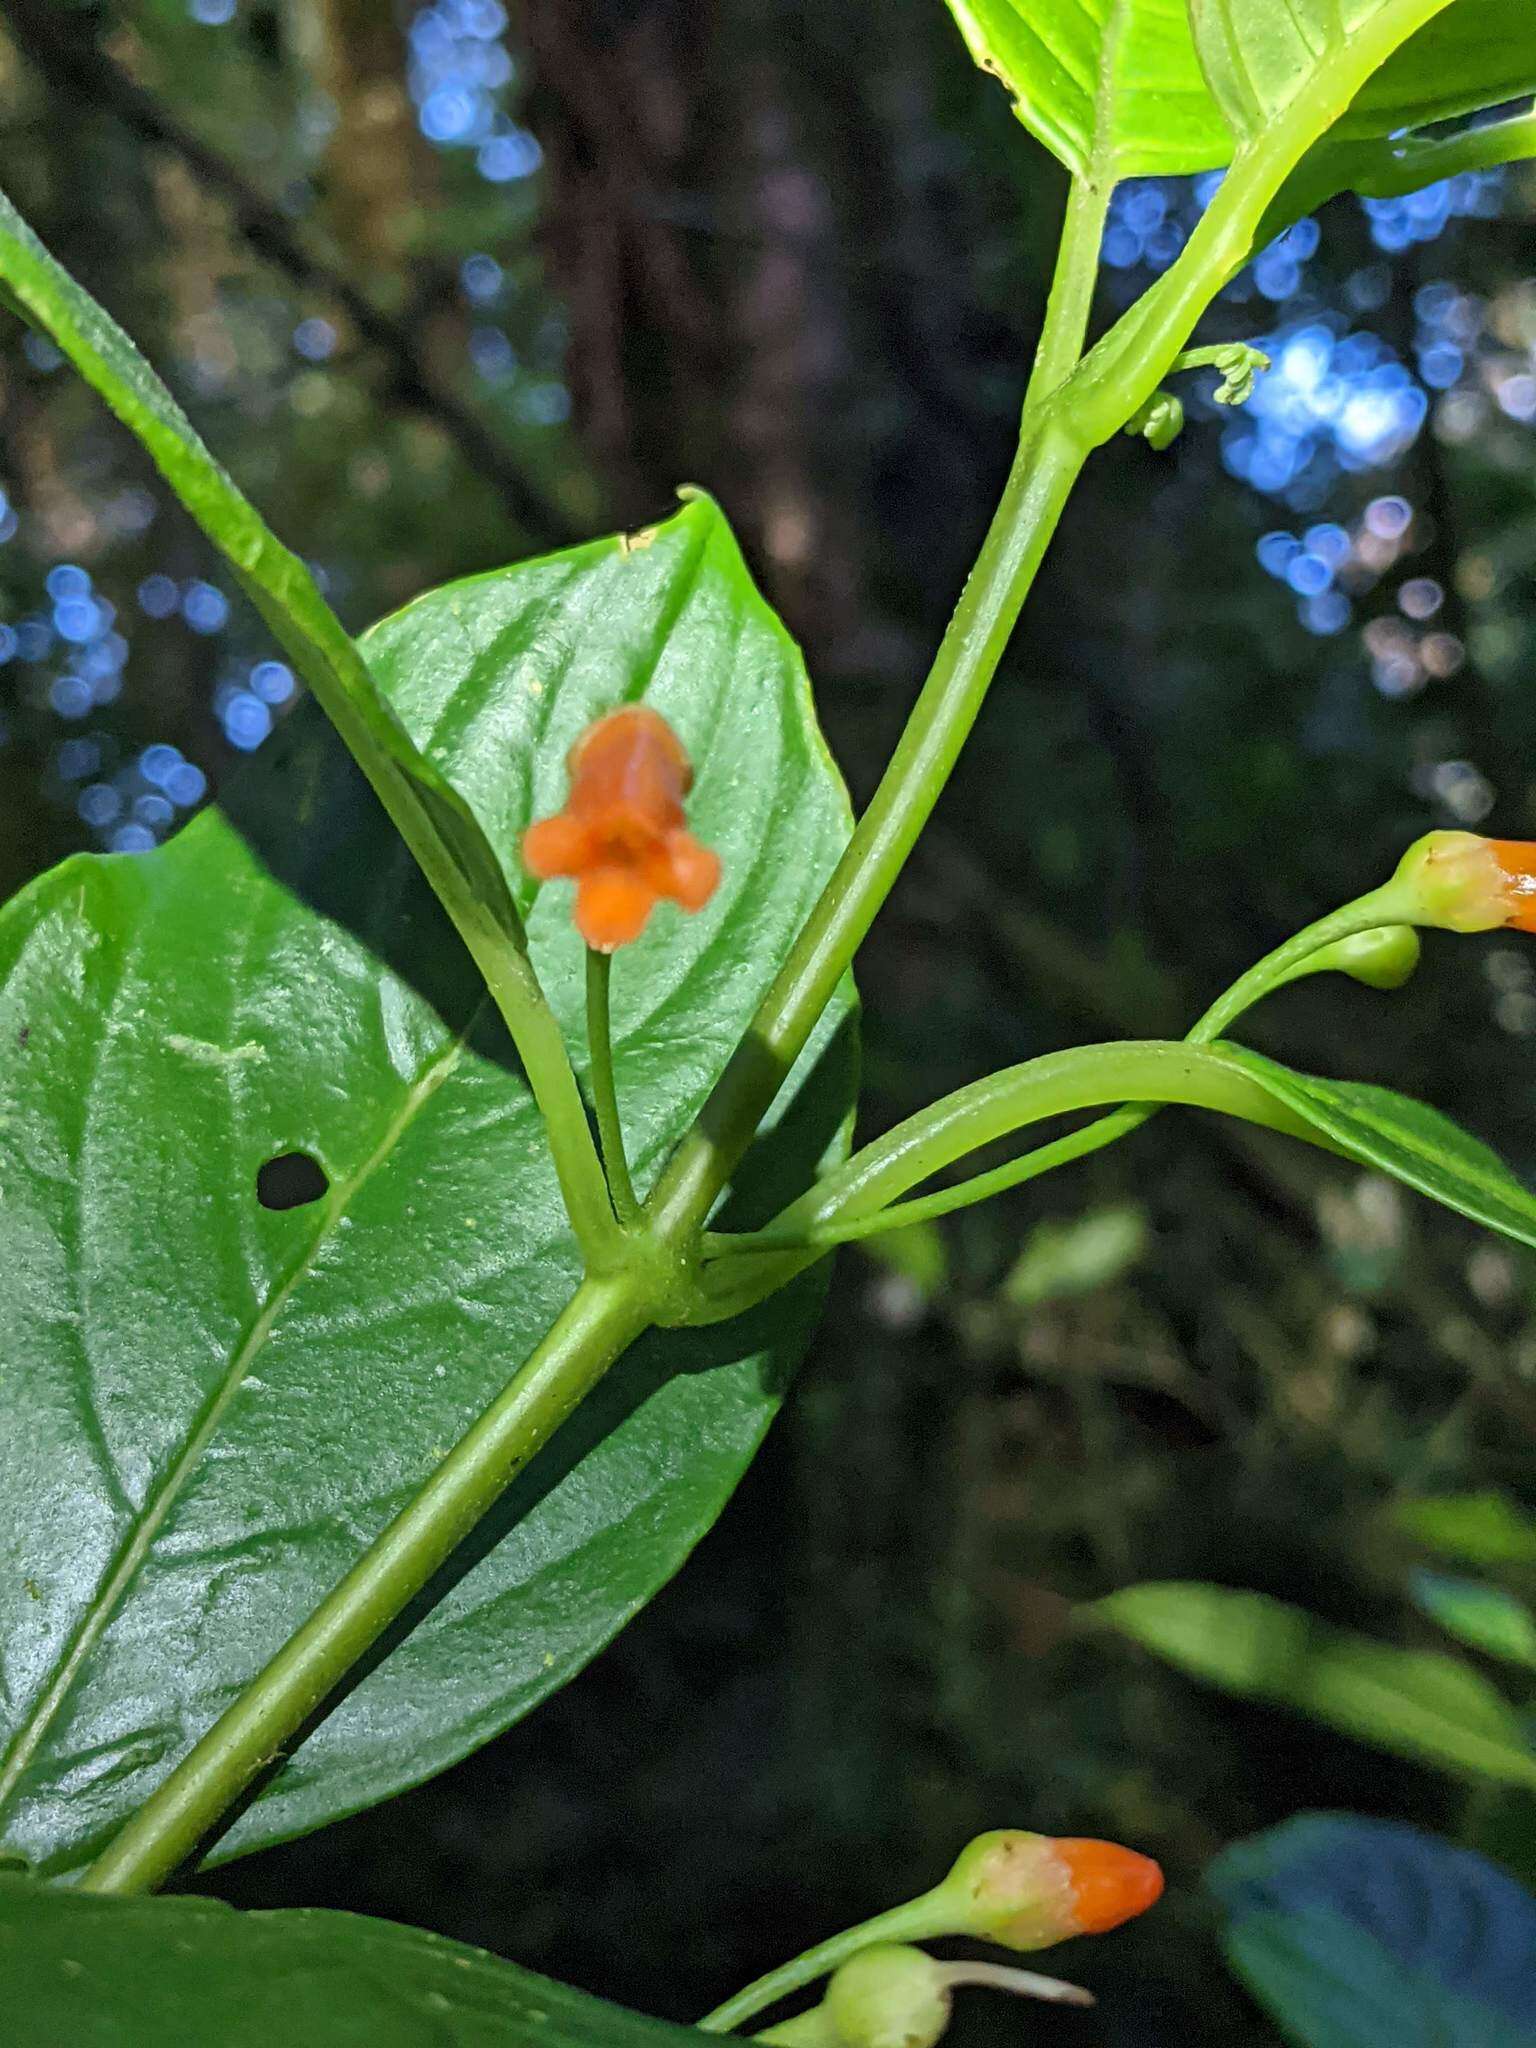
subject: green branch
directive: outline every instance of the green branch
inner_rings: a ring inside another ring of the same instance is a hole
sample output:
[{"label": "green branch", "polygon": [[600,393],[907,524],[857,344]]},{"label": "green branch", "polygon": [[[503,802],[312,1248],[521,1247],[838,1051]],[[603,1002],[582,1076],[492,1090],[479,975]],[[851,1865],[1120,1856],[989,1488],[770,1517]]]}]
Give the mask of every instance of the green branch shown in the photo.
[{"label": "green branch", "polygon": [[268,1769],[554,1431],[651,1319],[637,1283],[624,1278],[585,1282],[527,1362],[323,1602],[177,1766],[80,1880],[82,1890],[135,1894],[159,1887],[190,1859],[231,1806]]}]

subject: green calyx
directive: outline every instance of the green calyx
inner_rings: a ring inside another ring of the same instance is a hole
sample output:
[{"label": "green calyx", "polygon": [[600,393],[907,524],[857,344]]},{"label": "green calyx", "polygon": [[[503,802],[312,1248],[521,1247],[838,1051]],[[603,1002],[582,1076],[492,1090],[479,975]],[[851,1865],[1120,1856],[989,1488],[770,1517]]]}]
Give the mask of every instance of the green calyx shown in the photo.
[{"label": "green calyx", "polygon": [[1400,903],[1404,922],[1466,934],[1496,929],[1507,921],[1511,906],[1509,881],[1499,863],[1491,841],[1479,835],[1460,831],[1435,831],[1416,840],[1403,855],[1386,891]]},{"label": "green calyx", "polygon": [[837,1970],[829,1981],[823,2008],[837,2040],[848,2048],[934,2048],[948,2027],[953,2003],[943,1968],[920,1948],[884,1943],[864,1951]]}]

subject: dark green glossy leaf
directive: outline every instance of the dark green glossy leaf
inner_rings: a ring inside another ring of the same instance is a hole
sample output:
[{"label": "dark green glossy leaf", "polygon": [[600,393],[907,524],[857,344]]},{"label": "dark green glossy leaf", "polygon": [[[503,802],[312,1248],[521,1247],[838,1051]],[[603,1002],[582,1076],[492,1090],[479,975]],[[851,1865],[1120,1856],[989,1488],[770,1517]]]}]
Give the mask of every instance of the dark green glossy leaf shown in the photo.
[{"label": "dark green glossy leaf", "polygon": [[1094,1604],[1089,1612],[1183,1670],[1228,1692],[1264,1699],[1330,1725],[1359,1740],[1463,1774],[1481,1776],[1511,1785],[1536,1786],[1536,1761],[1514,1711],[1478,1673],[1451,1656],[1400,1649],[1326,1625],[1303,1610],[1263,1595],[1194,1582],[1153,1582],[1126,1589]]},{"label": "dark green glossy leaf", "polygon": [[1307,1121],[1340,1151],[1403,1182],[1435,1200],[1519,1242],[1536,1247],[1536,1199],[1489,1147],[1428,1106],[1374,1085],[1330,1080],[1299,1074],[1244,1048],[1223,1044],[1220,1055],[1240,1065],[1276,1099]]},{"label": "dark green glossy leaf", "polygon": [[1409,1591],[1417,1606],[1449,1633],[1483,1653],[1536,1671],[1536,1614],[1515,1596],[1487,1583],[1419,1569],[1410,1576]]},{"label": "dark green glossy leaf", "polygon": [[[0,913],[0,1557],[3,1844],[54,1870],[81,1864],[330,1587],[530,1350],[573,1288],[577,1262],[531,1099],[458,944],[356,775],[317,722],[258,759],[262,787],[201,818],[156,854],[73,859]],[[642,1186],[703,1099],[847,836],[846,800],[818,735],[798,654],[754,592],[718,510],[697,499],[640,545],[608,541],[434,593],[377,629],[366,645],[377,675],[435,766],[455,780],[509,871],[523,822],[563,796],[565,748],[594,714],[643,693],[672,719],[699,766],[690,818],[725,861],[718,895],[696,919],[664,906],[612,974],[619,1088]],[[732,1325],[649,1339],[622,1363],[512,1491],[431,1609],[296,1754],[218,1849],[228,1855],[306,1830],[428,1776],[505,1726],[579,1669],[675,1570],[722,1506],[764,1431],[820,1300],[815,1281]],[[847,1002],[805,1057],[794,1113],[760,1158],[754,1223],[792,1195],[842,1137],[852,1093]],[[581,951],[562,883],[525,896],[535,959],[579,1054]],[[274,1212],[256,1200],[263,1163],[299,1152],[320,1163],[330,1187],[313,1205]]]},{"label": "dark green glossy leaf", "polygon": [[1129,176],[1182,173],[1222,166],[1232,157],[1233,137],[1206,85],[1194,48],[1185,0],[946,0],[977,63],[1003,80],[1020,119],[1075,174],[1101,186]]},{"label": "dark green glossy leaf", "polygon": [[438,1935],[354,1915],[310,1909],[240,1914],[217,1902],[187,1898],[122,1900],[51,1889],[0,1876],[0,2002],[10,2038],[36,2048],[266,2048],[276,2039],[312,2048],[685,2048],[695,2031],[647,2018]]},{"label": "dark green glossy leaf", "polygon": [[1343,1814],[1306,1814],[1227,1850],[1211,1867],[1207,1881],[1225,1911],[1224,1947],[1235,1969],[1270,2012],[1286,2039],[1307,2048],[1536,2048],[1536,1904],[1510,1877],[1482,1857],[1406,1825]]}]

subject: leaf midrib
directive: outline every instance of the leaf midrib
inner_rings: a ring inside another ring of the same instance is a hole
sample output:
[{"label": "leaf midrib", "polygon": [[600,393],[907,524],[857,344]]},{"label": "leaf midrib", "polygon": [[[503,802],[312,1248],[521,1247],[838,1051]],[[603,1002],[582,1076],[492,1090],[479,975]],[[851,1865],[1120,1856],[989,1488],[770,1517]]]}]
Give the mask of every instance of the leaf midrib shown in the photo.
[{"label": "leaf midrib", "polygon": [[203,1458],[281,1312],[310,1271],[355,1198],[395,1148],[425,1104],[461,1062],[478,1010],[444,1048],[431,1058],[410,1085],[400,1109],[386,1127],[378,1145],[349,1179],[336,1183],[324,1205],[321,1222],[256,1316],[183,1448],[133,1524],[128,1538],[79,1621],[52,1679],[13,1736],[0,1767],[0,1810],[3,1814],[70,1695],[79,1676],[145,1562],[173,1506]]}]

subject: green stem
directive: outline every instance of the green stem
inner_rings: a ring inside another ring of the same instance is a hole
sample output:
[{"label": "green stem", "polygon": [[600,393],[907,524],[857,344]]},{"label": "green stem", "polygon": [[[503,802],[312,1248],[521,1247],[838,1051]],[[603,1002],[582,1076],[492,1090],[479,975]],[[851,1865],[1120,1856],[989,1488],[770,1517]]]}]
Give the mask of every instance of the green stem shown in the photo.
[{"label": "green stem", "polygon": [[[890,1230],[932,1221],[1016,1187],[1102,1149],[1140,1128],[1162,1104],[1126,1104],[1087,1126],[1048,1143],[1032,1148],[1021,1157],[929,1195],[894,1203],[874,1213],[853,1218],[839,1216],[807,1233],[809,1243],[827,1247],[862,1241]],[[718,1241],[723,1244],[734,1243],[728,1236]]]},{"label": "green stem", "polygon": [[592,1094],[607,1183],[620,1225],[631,1225],[641,1213],[629,1171],[617,1093],[611,1041],[610,1004],[611,955],[588,947],[586,965],[586,1010]]},{"label": "green stem", "polygon": [[464,902],[463,893],[437,871],[432,848],[419,843],[392,812],[393,821],[458,929],[508,1029],[546,1129],[564,1204],[589,1270],[610,1265],[616,1232],[613,1206],[563,1036],[526,955],[513,944],[491,914]]},{"label": "green stem", "polygon": [[1187,1034],[1187,1043],[1214,1044],[1246,1010],[1304,972],[1311,957],[1341,940],[1390,925],[1414,923],[1413,906],[1405,901],[1395,882],[1389,881],[1302,929],[1251,967],[1214,1001]]},{"label": "green stem", "polygon": [[1211,1109],[1317,1142],[1315,1128],[1290,1113],[1236,1065],[1204,1047],[1165,1041],[1129,1041],[1068,1049],[1006,1069],[958,1091],[886,1133],[790,1207],[765,1231],[723,1241],[740,1250],[793,1249],[831,1223],[838,1227],[882,1209],[906,1191],[974,1151],[1044,1119],[1110,1103],[1177,1103]]},{"label": "green stem", "polygon": [[1268,209],[1304,154],[1338,120],[1373,73],[1415,31],[1452,0],[1390,0],[1357,26],[1267,124],[1241,147],[1179,258],[1088,355],[1061,394],[1074,426],[1095,446],[1111,439],[1155,391],[1216,292],[1253,254]]},{"label": "green stem", "polygon": [[883,778],[822,895],[695,1124],[677,1150],[646,1206],[660,1231],[682,1235],[702,1221],[742,1155],[887,895],[938,798],[977,714],[1084,457],[1078,444],[1045,417],[1023,436],[999,506],[936,659]]},{"label": "green stem", "polygon": [[[1105,1147],[1140,1128],[1162,1105],[1156,1102],[1126,1103],[1109,1115],[989,1171],[933,1193],[856,1216],[838,1211],[804,1231],[797,1243],[806,1247],[829,1248],[938,1218],[1011,1189]],[[1185,1044],[1213,1044],[1241,1015],[1266,996],[1309,971],[1318,954],[1342,939],[1408,919],[1409,907],[1398,900],[1397,884],[1390,882],[1304,928],[1249,969],[1210,1006],[1186,1036]],[[737,1249],[784,1245],[790,1210],[751,1238],[723,1235],[709,1240],[711,1257],[728,1257]],[[814,1192],[822,1209],[832,1181],[824,1181]],[[807,1198],[792,1207],[800,1212]]]},{"label": "green stem", "polygon": [[616,1358],[648,1323],[648,1304],[634,1279],[586,1280],[531,1357],[348,1573],[146,1802],[81,1879],[84,1891],[131,1894],[155,1889],[186,1863],[232,1805],[287,1746]]},{"label": "green stem", "polygon": [[[1089,449],[1112,438],[1153,393],[1221,284],[1252,250],[1258,225],[1300,155],[1339,117],[1377,65],[1450,0],[1396,0],[1365,21],[1237,156],[1180,258],[1059,387],[1029,409],[1004,496],[919,699],[875,797],[725,1072],[652,1193],[648,1211],[666,1234],[684,1236],[706,1218],[893,884],[971,729],[1036,571]],[[1041,352],[1054,360],[1081,311],[1081,257],[1076,255],[1053,298]],[[1092,194],[1077,190],[1079,250],[1086,248]]]},{"label": "green stem", "polygon": [[729,2032],[782,1998],[828,1974],[855,1955],[878,1942],[916,1943],[954,1932],[953,1902],[940,1902],[932,1892],[891,1909],[823,1941],[758,1978],[695,2023],[701,2031]]},{"label": "green stem", "polygon": [[494,850],[467,804],[414,744],[379,691],[361,651],[327,605],[307,565],[280,543],[209,452],[131,341],[50,256],[5,198],[0,194],[0,271],[7,299],[46,332],[148,452],[187,511],[229,563],[231,569],[336,728],[469,949],[503,1017],[546,1123],[567,1211],[590,1264],[605,1263],[615,1232],[602,1172],[563,1039],[527,958],[523,928]]},{"label": "green stem", "polygon": [[1054,418],[1046,402],[1080,359],[1091,307],[1109,188],[1073,179],[1038,355],[1029,380],[1020,439],[1003,494],[917,702],[868,809],[709,1100],[663,1174],[648,1206],[659,1228],[684,1234],[702,1222],[746,1148],[903,867],[944,786],[972,727],[1085,457],[1085,447]]},{"label": "green stem", "polygon": [[1070,188],[1059,249],[1040,342],[1027,388],[1024,411],[1026,415],[1065,383],[1081,358],[1091,313],[1104,227],[1112,186],[1074,177]]}]

